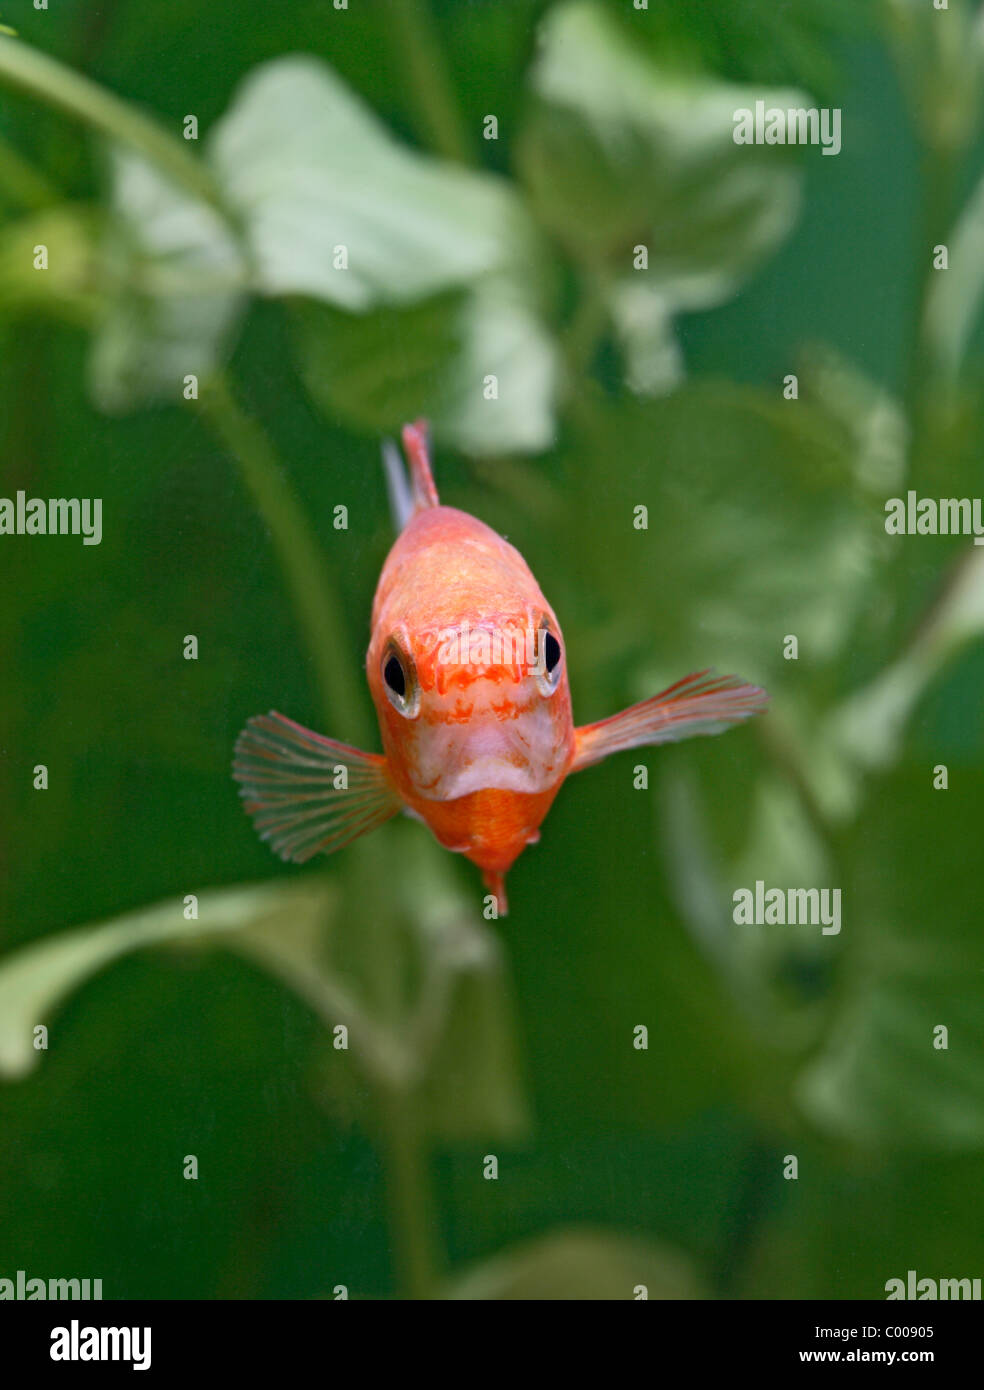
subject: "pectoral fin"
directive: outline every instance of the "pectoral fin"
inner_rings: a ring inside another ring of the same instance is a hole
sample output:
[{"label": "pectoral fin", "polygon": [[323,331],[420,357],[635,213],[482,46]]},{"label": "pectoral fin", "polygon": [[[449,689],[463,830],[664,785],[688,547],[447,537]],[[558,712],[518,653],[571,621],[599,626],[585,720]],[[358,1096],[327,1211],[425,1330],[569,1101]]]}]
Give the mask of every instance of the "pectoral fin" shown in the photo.
[{"label": "pectoral fin", "polygon": [[394,816],[404,805],[389,780],[386,758],[327,739],[272,711],[249,720],[236,743],[233,774],[240,785],[240,794],[259,834],[283,858],[302,864],[318,852],[331,853]]},{"label": "pectoral fin", "polygon": [[768,702],[768,693],[733,676],[717,676],[711,671],[704,671],[687,677],[668,689],[607,719],[575,729],[576,751],[571,770],[576,771],[596,763],[612,753],[634,747],[676,741],[695,736],[717,734],[761,711]]}]

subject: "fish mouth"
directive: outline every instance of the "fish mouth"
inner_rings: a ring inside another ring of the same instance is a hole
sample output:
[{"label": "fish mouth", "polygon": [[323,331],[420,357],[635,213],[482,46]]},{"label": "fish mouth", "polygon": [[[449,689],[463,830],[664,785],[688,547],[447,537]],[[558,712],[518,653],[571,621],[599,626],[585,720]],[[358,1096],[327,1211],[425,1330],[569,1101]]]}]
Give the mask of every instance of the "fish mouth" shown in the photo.
[{"label": "fish mouth", "polygon": [[495,790],[530,793],[543,791],[549,783],[539,771],[532,768],[528,762],[524,764],[505,758],[493,756],[485,756],[469,761],[459,769],[451,770],[442,776],[439,800],[453,800],[484,790]]},{"label": "fish mouth", "polygon": [[486,789],[531,794],[545,792],[556,780],[552,744],[546,749],[537,746],[533,737],[514,723],[507,730],[501,727],[474,731],[449,730],[446,736],[435,741],[424,766],[419,767],[414,781],[419,795],[425,799],[445,801],[458,799]]}]

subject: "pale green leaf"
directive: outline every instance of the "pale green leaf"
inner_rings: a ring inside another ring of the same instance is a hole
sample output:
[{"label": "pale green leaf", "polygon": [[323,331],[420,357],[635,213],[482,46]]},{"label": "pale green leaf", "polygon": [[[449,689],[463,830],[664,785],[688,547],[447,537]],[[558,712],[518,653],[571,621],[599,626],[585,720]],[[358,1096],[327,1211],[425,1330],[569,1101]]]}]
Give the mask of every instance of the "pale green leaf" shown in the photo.
[{"label": "pale green leaf", "polygon": [[444,1296],[456,1300],[581,1300],[698,1299],[702,1296],[689,1261],[678,1252],[616,1232],[587,1228],[570,1228],[539,1237],[496,1256],[457,1280]]},{"label": "pale green leaf", "polygon": [[811,105],[799,91],[749,89],[659,68],[599,5],[577,0],[551,10],[543,24],[531,82],[537,100],[519,145],[520,167],[542,220],[577,259],[630,272],[636,245],[648,248],[648,269],[634,272],[658,289],[670,308],[699,308],[721,302],[790,231],[799,203],[799,174],[788,149],[735,145],[735,112],[759,101],[785,108]]},{"label": "pale green leaf", "polygon": [[[867,953],[852,977],[844,1004],[833,1021],[826,1041],[800,1079],[796,1093],[803,1109],[822,1128],[865,1145],[956,1151],[984,1146],[984,1012],[981,1007],[980,982],[984,961],[978,948],[970,954],[954,936],[946,905],[940,905],[940,924],[932,939],[913,940],[911,931],[901,932],[897,924],[867,924]],[[939,1026],[947,1028],[946,1047],[937,1046]],[[918,925],[922,934],[929,924],[924,918]]]},{"label": "pale green leaf", "polygon": [[[984,179],[971,195],[946,243],[948,250],[948,267],[933,274],[929,287],[925,313],[925,330],[938,366],[949,379],[954,379],[962,366],[973,331],[979,319],[984,292]],[[926,248],[926,256],[930,255],[932,248]]]},{"label": "pale green leaf", "polygon": [[299,918],[320,919],[331,910],[335,895],[333,888],[307,880],[286,886],[278,883],[211,890],[199,895],[197,920],[186,920],[181,896],[107,921],[50,936],[22,948],[0,962],[0,1075],[13,1079],[25,1075],[39,1063],[42,1053],[33,1047],[34,1029],[39,1024],[50,1026],[52,1012],[88,978],[118,958],[140,948],[249,929],[274,932]]},{"label": "pale green leaf", "polygon": [[682,352],[674,331],[670,305],[658,289],[640,277],[624,276],[611,289],[610,304],[615,334],[625,362],[625,381],[631,391],[644,396],[661,396],[676,387],[685,376]]},{"label": "pale green leaf", "polygon": [[95,400],[104,411],[120,411],[153,401],[180,402],[187,374],[204,380],[223,362],[245,303],[246,261],[234,237],[220,215],[206,203],[193,199],[143,158],[122,145],[110,148],[112,209],[101,265],[107,301],[93,341],[89,378]]},{"label": "pale green leaf", "polygon": [[[213,136],[209,156],[226,194],[242,216],[263,293],[306,295],[352,310],[365,310],[377,304],[412,302],[502,268],[526,253],[532,232],[518,200],[504,181],[436,160],[402,145],[329,66],[312,57],[292,56],[268,63],[247,78]],[[336,247],[346,250],[348,269],[335,269]]]},{"label": "pale green leaf", "polygon": [[968,642],[984,634],[984,547],[967,548],[954,568],[944,593],[902,654],[873,681],[840,704],[831,714],[824,736],[861,769],[884,768],[897,758],[907,725],[920,699],[946,666]]},{"label": "pale green leaf", "polygon": [[358,316],[312,302],[297,306],[299,356],[302,374],[314,399],[328,413],[369,431],[395,433],[405,421],[423,414],[431,422],[436,439],[474,454],[545,450],[553,441],[556,355],[552,341],[511,284],[489,281],[471,291],[448,292],[412,306],[385,307]]}]

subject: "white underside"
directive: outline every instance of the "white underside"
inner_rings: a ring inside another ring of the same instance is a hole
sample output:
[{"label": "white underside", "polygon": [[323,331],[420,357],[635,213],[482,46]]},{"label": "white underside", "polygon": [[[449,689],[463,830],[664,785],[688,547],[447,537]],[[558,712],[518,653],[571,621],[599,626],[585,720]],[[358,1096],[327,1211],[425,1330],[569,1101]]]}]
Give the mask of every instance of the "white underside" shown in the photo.
[{"label": "white underside", "polygon": [[431,726],[415,748],[416,780],[423,798],[445,801],[492,789],[533,794],[547,790],[556,780],[555,768],[559,753],[550,712],[544,705],[536,704],[516,719],[496,722],[481,721],[476,724]]}]

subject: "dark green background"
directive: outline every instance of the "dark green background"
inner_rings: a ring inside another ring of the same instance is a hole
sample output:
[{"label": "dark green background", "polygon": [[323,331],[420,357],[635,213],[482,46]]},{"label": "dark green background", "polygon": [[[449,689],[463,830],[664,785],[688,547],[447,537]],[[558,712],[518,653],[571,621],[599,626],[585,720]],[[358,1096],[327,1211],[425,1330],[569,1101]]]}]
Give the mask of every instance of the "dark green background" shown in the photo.
[{"label": "dark green background", "polygon": [[[874,1297],[910,1267],[932,1277],[984,1275],[980,1142],[955,1143],[932,1107],[866,1132],[863,1088],[846,1097],[841,1124],[821,1124],[798,1107],[795,1084],[804,1064],[854,1027],[844,1001],[873,998],[884,956],[880,933],[897,933],[952,973],[926,1001],[931,1023],[948,1023],[949,984],[959,980],[950,1053],[937,1055],[902,1004],[874,1062],[881,1096],[908,1093],[911,1067],[960,1065],[955,1105],[984,1111],[976,869],[981,838],[982,655],[979,643],[963,649],[930,683],[894,764],[869,780],[855,817],[836,828],[845,922],[840,940],[778,941],[742,980],[730,979],[690,929],[668,873],[665,776],[696,779],[718,862],[740,849],[758,779],[787,775],[757,731],[613,760],[564,788],[535,848],[510,874],[511,915],[495,927],[505,945],[532,1124],[526,1136],[431,1145],[438,1229],[452,1269],[558,1227],[597,1226],[660,1242],[691,1257],[705,1292],[747,1298]],[[623,21],[659,58],[735,81],[810,88],[844,111],[845,149],[835,160],[805,151],[803,211],[786,242],[728,303],[677,321],[691,383],[667,401],[635,401],[620,381],[617,351],[603,332],[586,367],[583,410],[560,411],[557,448],[502,465],[437,446],[440,494],[504,531],[527,558],[564,625],[577,722],[599,718],[642,696],[648,678],[732,664],[803,715],[805,757],[822,716],[892,661],[962,545],[905,540],[905,553],[844,581],[827,549],[812,559],[812,524],[836,537],[848,435],[814,402],[810,426],[786,426],[779,383],[821,341],[917,414],[911,373],[913,306],[923,265],[921,146],[875,8],[800,4],[659,5]],[[88,334],[57,316],[0,308],[0,491],[104,498],[104,543],[0,538],[0,911],[2,950],[203,887],[325,871],[282,867],[251,832],[229,774],[231,748],[245,717],[273,706],[320,728],[315,680],[266,534],[231,459],[190,408],[154,406],[116,418],[97,412],[86,389]],[[0,1274],[102,1276],[106,1297],[320,1297],[343,1282],[355,1297],[396,1294],[380,1149],[323,1082],[334,1056],[307,1008],[252,965],[220,950],[138,953],[85,983],[51,1022],[52,1045],[36,1074],[0,1089]],[[49,13],[0,6],[22,37],[175,125],[191,109],[208,129],[254,64],[297,50],[325,58],[403,140],[427,139],[383,5],[183,0],[154,4],[53,1]],[[324,550],[347,620],[347,664],[360,670],[373,588],[391,536],[375,431],[357,431],[317,409],[299,379],[287,306],[253,304],[230,366],[240,397],[273,438]],[[430,7],[453,92],[483,166],[510,175],[527,105],[534,22],[547,6],[443,1]],[[91,136],[66,117],[3,91],[0,130],[74,202],[105,195]],[[958,495],[979,494],[981,421],[972,362],[960,410],[921,446]],[[811,646],[796,584],[850,594],[833,647]],[[721,643],[701,611],[734,601],[757,644]],[[480,910],[477,874],[450,857],[448,872]],[[577,274],[555,250],[562,321]],[[969,138],[954,182],[956,206],[977,168]],[[382,828],[382,859],[401,836],[411,850],[422,826]],[[660,520],[647,535],[624,526],[639,500]],[[798,664],[779,659],[787,632],[804,632]],[[880,503],[853,499],[864,525],[881,528]],[[477,139],[487,111],[499,114],[500,141]],[[650,766],[650,791],[632,791],[631,765]],[[346,902],[344,931],[361,932],[359,901]],[[350,531],[330,530],[331,508],[349,506]],[[482,1181],[485,1153],[500,1155],[499,1182]],[[799,1181],[782,1181],[782,1155],[799,1155]],[[950,791],[932,791],[932,767],[949,765]],[[198,1154],[200,1181],[182,1180],[183,1154]],[[199,635],[199,662],[180,658],[186,632]],[[631,1049],[634,1024],[650,1027],[649,1052]],[[36,762],[51,769],[46,794],[30,786]],[[771,520],[768,547],[753,524],[761,507]]]}]

